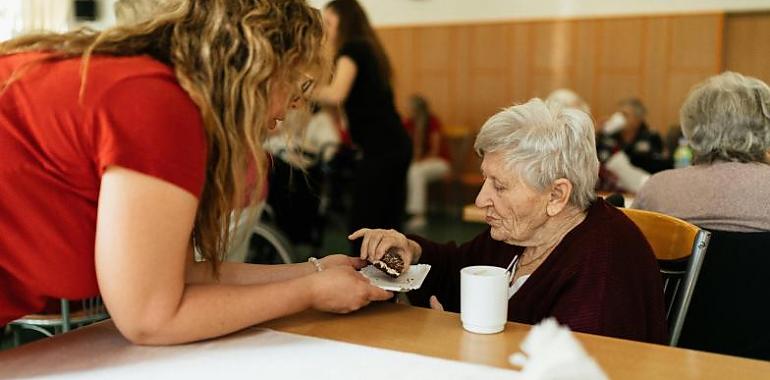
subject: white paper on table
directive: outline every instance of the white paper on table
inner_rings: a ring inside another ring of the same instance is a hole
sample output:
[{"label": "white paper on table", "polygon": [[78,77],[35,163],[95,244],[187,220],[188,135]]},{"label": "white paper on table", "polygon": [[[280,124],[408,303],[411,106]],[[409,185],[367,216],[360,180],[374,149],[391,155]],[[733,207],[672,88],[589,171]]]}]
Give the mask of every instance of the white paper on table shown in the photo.
[{"label": "white paper on table", "polygon": [[[358,345],[256,328],[237,335],[193,344],[168,347],[146,347],[130,346],[123,354],[113,355],[107,363],[96,361],[87,364],[89,368],[80,367],[77,371],[60,373],[45,378],[66,379],[170,379],[174,378],[195,379],[329,379],[342,380],[351,379],[414,380],[437,379],[501,379],[514,380],[522,378],[516,371]],[[89,358],[76,358],[81,361]]]}]

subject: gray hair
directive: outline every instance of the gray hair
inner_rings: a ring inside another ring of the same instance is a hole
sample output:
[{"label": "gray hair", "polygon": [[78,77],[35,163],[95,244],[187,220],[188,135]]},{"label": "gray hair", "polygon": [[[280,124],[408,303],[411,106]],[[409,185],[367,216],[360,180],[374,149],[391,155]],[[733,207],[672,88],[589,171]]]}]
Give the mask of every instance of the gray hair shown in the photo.
[{"label": "gray hair", "polygon": [[718,160],[742,162],[766,162],[768,149],[770,149],[770,89],[762,80],[732,72],[726,72],[707,79],[692,89],[680,111],[680,120],[684,134],[693,150],[695,163],[711,163]]},{"label": "gray hair", "polygon": [[629,98],[620,102],[618,106],[626,106],[630,107],[633,111],[636,117],[640,119],[640,120],[644,120],[648,111],[640,99],[636,98]]},{"label": "gray hair", "polygon": [[594,189],[598,179],[599,164],[596,152],[593,122],[588,113],[572,108],[564,108],[555,103],[547,104],[535,97],[526,103],[504,109],[487,120],[481,129],[473,147],[480,156],[493,152],[501,152],[509,169],[517,171],[528,185],[540,191],[544,190],[560,178],[568,179],[573,186],[568,203],[585,210],[596,197]]}]

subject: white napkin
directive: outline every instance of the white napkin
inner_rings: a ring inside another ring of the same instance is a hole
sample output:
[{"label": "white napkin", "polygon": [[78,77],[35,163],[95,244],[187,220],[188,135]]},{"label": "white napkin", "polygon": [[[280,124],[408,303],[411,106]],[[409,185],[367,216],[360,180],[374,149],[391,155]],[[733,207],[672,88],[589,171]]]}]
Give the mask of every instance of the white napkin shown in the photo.
[{"label": "white napkin", "polygon": [[508,358],[511,364],[522,367],[521,373],[525,379],[546,380],[580,379],[585,380],[604,380],[609,379],[592,357],[590,357],[566,325],[561,327],[554,318],[548,318],[533,327],[521,345],[522,352],[513,354]]},{"label": "white napkin", "polygon": [[642,186],[651,175],[642,169],[632,165],[628,156],[621,150],[612,155],[605,163],[605,168],[614,174],[618,177],[618,184],[623,188],[634,193],[638,192],[642,187]]}]

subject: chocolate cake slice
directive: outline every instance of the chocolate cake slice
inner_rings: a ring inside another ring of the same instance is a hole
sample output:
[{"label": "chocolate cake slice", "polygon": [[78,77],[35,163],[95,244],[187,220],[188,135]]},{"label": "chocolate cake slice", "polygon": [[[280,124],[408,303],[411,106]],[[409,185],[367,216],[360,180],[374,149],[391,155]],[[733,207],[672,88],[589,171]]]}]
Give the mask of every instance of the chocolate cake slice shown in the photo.
[{"label": "chocolate cake slice", "polygon": [[404,262],[401,256],[397,254],[394,250],[390,250],[385,253],[381,260],[373,261],[371,264],[385,273],[389,276],[395,278],[399,277],[402,273],[404,269]]}]

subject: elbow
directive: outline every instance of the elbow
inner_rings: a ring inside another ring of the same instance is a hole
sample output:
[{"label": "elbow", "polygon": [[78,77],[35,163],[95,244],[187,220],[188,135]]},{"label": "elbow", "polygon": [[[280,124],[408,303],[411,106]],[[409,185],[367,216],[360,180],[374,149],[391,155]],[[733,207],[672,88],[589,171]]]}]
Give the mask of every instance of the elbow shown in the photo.
[{"label": "elbow", "polygon": [[138,345],[159,346],[180,343],[171,339],[169,335],[165,334],[166,330],[170,324],[159,318],[141,318],[133,320],[126,320],[120,321],[116,320],[116,325],[123,336],[133,344]]}]

